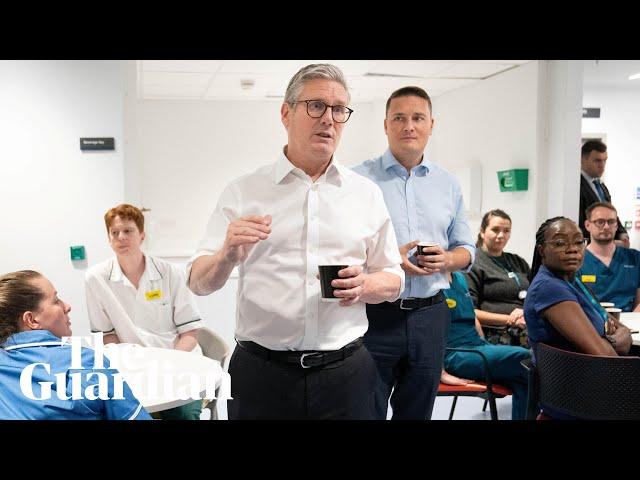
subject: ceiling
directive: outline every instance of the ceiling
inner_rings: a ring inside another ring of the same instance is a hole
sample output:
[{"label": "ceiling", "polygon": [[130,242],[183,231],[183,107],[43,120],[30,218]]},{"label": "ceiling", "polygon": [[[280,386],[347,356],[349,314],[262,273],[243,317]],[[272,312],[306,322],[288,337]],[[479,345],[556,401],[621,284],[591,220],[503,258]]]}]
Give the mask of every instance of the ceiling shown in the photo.
[{"label": "ceiling", "polygon": [[366,102],[386,98],[393,90],[409,85],[415,85],[423,88],[433,97],[486,79],[529,62],[529,60],[442,60],[398,61],[388,60],[380,61],[358,60],[335,61],[321,60],[223,60],[146,60],[137,62],[138,98],[149,99],[243,100],[266,100],[282,101],[289,79],[303,66],[313,63],[331,63],[341,68],[346,77],[351,92],[352,102]]},{"label": "ceiling", "polygon": [[640,79],[632,80],[627,79],[629,76],[640,72],[640,60],[587,60],[583,62],[584,82],[584,87],[640,88]]}]

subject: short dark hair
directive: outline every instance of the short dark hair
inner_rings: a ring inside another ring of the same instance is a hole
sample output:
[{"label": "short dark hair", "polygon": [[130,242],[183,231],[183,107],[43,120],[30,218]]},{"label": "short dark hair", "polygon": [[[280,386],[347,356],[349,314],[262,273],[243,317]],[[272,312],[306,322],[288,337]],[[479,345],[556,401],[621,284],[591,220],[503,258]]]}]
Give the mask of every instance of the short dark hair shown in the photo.
[{"label": "short dark hair", "polygon": [[613,211],[617,213],[617,211],[615,207],[609,202],[596,202],[592,204],[585,210],[585,218],[590,221],[591,215],[591,214],[595,209],[600,207],[608,209]]},{"label": "short dark hair", "polygon": [[430,114],[432,115],[432,105],[431,100],[429,96],[425,90],[419,87],[415,86],[407,86],[394,91],[388,99],[386,103],[385,116],[388,114],[389,107],[391,102],[394,98],[410,96],[414,96],[425,99],[428,103],[429,109]]},{"label": "short dark hair", "polygon": [[607,146],[602,141],[598,140],[590,140],[585,142],[582,146],[581,151],[581,156],[584,157],[588,156],[590,152],[594,150],[601,153],[605,153],[607,150]]}]

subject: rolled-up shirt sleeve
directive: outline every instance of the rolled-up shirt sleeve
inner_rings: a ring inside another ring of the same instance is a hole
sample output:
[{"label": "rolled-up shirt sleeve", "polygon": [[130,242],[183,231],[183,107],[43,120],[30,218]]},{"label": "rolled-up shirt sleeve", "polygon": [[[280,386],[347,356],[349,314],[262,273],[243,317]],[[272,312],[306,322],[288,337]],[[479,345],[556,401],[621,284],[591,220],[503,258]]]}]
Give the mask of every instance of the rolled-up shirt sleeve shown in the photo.
[{"label": "rolled-up shirt sleeve", "polygon": [[469,272],[475,260],[475,246],[473,237],[464,212],[464,203],[461,191],[457,182],[454,182],[454,189],[455,201],[456,209],[456,213],[447,231],[449,242],[449,250],[461,247],[469,251],[471,259],[467,267],[460,271]]},{"label": "rolled-up shirt sleeve", "polygon": [[195,253],[189,260],[186,266],[186,284],[188,285],[193,262],[199,257],[209,255],[213,255],[223,247],[226,236],[228,227],[231,222],[239,218],[239,204],[238,197],[233,184],[226,187],[222,193],[214,210],[209,219],[204,236],[199,243]]}]

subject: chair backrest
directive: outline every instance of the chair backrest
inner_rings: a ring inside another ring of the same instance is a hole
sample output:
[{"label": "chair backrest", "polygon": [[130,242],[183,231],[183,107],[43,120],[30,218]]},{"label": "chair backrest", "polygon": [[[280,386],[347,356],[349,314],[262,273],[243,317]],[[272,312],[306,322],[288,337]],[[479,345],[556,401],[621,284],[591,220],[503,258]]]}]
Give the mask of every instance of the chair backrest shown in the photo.
[{"label": "chair backrest", "polygon": [[571,352],[540,343],[535,351],[540,404],[543,409],[547,407],[561,413],[582,419],[633,420],[640,420],[640,357],[615,357],[591,355]]},{"label": "chair backrest", "polygon": [[198,332],[198,342],[203,352],[204,356],[219,361],[223,369],[224,367],[226,358],[228,357],[230,349],[226,342],[217,334],[207,327],[201,327]]}]

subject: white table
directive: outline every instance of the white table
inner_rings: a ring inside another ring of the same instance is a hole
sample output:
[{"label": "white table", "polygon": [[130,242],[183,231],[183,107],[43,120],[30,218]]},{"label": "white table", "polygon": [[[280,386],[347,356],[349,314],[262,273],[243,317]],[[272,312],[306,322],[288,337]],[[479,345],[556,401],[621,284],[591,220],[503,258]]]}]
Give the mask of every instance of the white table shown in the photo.
[{"label": "white table", "polygon": [[[622,312],[620,318],[620,322],[632,330],[640,330],[640,312]],[[632,334],[633,345],[640,345],[640,333]]]},{"label": "white table", "polygon": [[165,410],[187,404],[199,398],[213,398],[215,390],[220,384],[223,372],[219,362],[203,356],[180,350],[146,347],[135,344],[122,343],[118,344],[111,343],[104,346],[104,353],[114,367],[118,369],[144,408],[150,413]]}]

